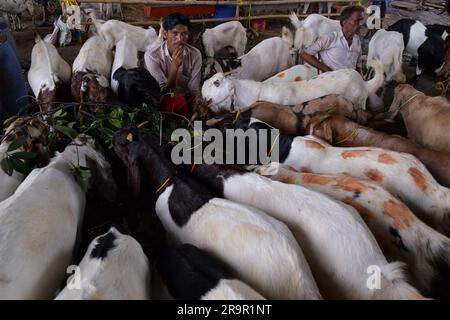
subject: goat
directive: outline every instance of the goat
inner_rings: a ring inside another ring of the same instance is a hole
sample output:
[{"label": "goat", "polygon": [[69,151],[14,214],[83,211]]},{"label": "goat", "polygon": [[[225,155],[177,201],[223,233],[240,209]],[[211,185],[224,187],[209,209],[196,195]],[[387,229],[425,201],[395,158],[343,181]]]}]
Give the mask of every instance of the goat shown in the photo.
[{"label": "goat", "polygon": [[[341,115],[354,120],[361,124],[366,124],[370,115],[366,111],[355,108],[352,103],[340,96],[332,94],[297,105],[293,106],[285,106],[268,102],[256,102],[238,113],[233,113],[217,118],[212,118],[208,120],[206,124],[211,127],[221,127],[231,121],[235,123],[238,119],[242,128],[248,128],[251,118],[257,119],[275,128],[279,129],[281,133],[286,134],[302,135],[306,134],[306,129],[315,113],[320,112],[325,112],[329,115]],[[245,120],[249,121],[244,124]]]},{"label": "goat", "polygon": [[262,82],[283,81],[287,82],[307,80],[311,79],[317,75],[317,69],[314,68],[308,65],[296,65],[288,69],[284,70]]},{"label": "goat", "polygon": [[[263,81],[279,72],[293,66],[293,61],[289,46],[281,37],[273,37],[264,40],[259,43],[247,53],[237,58],[237,67],[231,70],[230,74],[239,79],[247,79],[257,81]],[[266,54],[270,51],[270,55]]]},{"label": "goat", "polygon": [[[429,227],[421,221],[401,202],[377,184],[368,180],[358,179],[348,175],[327,175],[294,171],[286,166],[278,166],[271,178],[285,183],[301,185],[315,191],[320,192],[354,207],[359,213],[375,237],[388,261],[402,261],[406,263],[413,277],[413,282],[425,295],[435,298],[448,298],[450,284],[448,280],[450,273],[450,239],[446,237]],[[266,173],[268,168],[263,168]]]},{"label": "goat", "polygon": [[303,81],[293,82],[259,82],[248,80],[237,79],[233,77],[226,77],[220,73],[216,74],[212,77],[204,82],[202,89],[202,95],[205,100],[211,100],[210,109],[216,113],[222,110],[232,111],[234,109],[238,110],[247,107],[257,101],[264,101],[286,105],[292,105],[297,104],[330,94],[339,94],[354,104],[356,108],[365,110],[366,102],[368,96],[373,93],[383,84],[384,78],[381,65],[378,60],[373,60],[373,66],[375,70],[375,77],[369,81],[365,82],[357,71],[352,69],[345,69],[324,73],[312,79]]},{"label": "goat", "polygon": [[308,265],[298,244],[289,229],[282,223],[259,210],[238,204],[228,200],[216,198],[213,192],[187,176],[176,174],[175,170],[165,157],[156,138],[148,134],[142,134],[135,128],[122,128],[114,134],[113,143],[115,151],[128,168],[129,185],[133,195],[138,195],[140,188],[140,176],[146,176],[157,196],[155,211],[166,230],[179,243],[190,243],[213,254],[231,268],[234,274],[268,299],[321,299],[320,295]]},{"label": "goat", "polygon": [[33,92],[42,111],[45,113],[53,109],[55,102],[63,102],[69,100],[69,84],[71,80],[71,67],[59,54],[57,50],[53,45],[42,40],[40,36],[36,32],[35,37],[35,44],[32,50],[31,57],[31,65],[28,74],[28,81]]},{"label": "goat", "polygon": [[[227,165],[211,165],[195,164],[190,171],[196,177],[222,195],[227,199],[263,210],[275,218],[285,223],[293,233],[305,254],[321,293],[327,299],[399,299],[418,298],[419,294],[411,287],[401,280],[402,276],[392,278],[396,272],[402,273],[400,265],[395,264],[389,265],[385,259],[370,231],[355,210],[318,193],[299,186],[290,185],[277,182],[253,173],[248,173],[238,168]],[[367,268],[372,265],[378,265],[381,270],[392,270],[381,274],[383,286],[377,290],[372,290],[366,286],[367,278]],[[341,248],[345,242],[345,250]]]},{"label": "goat", "polygon": [[426,25],[426,29],[433,33],[434,33],[440,36],[443,40],[447,40],[447,38],[450,34],[450,27],[448,26],[437,24],[429,24],[431,25]]},{"label": "goat", "polygon": [[156,264],[156,268],[168,289],[172,297],[176,299],[191,300],[195,299],[210,300],[261,300],[266,299],[250,287],[238,279],[234,279],[227,267],[208,253],[190,244],[184,244],[179,247],[164,248],[157,258]]},{"label": "goat", "polygon": [[125,37],[117,42],[114,57],[111,74],[111,88],[114,93],[117,94],[118,86],[119,86],[118,81],[114,79],[114,75],[115,71],[121,67],[125,69],[135,68],[138,67],[138,54],[137,49],[133,42],[131,41],[125,36]]},{"label": "goat", "polygon": [[129,41],[126,37],[116,44],[116,50],[111,75],[111,85],[112,91],[118,95],[119,100],[132,108],[141,108],[143,104],[150,105],[160,101],[160,87],[157,82],[146,69],[138,66],[137,50],[133,42]]},{"label": "goat", "polygon": [[405,82],[406,78],[402,70],[402,56],[404,48],[403,37],[401,33],[394,31],[387,31],[380,28],[370,40],[367,59],[367,65],[374,59],[379,60],[383,66],[385,81],[389,81],[394,80],[398,82]]},{"label": "goat", "polygon": [[239,21],[229,21],[212,28],[204,30],[200,35],[202,48],[206,56],[206,61],[205,74],[209,76],[211,66],[214,62],[214,55],[222,49],[230,46],[234,48],[238,56],[244,55],[247,42],[246,30]]},{"label": "goat", "polygon": [[133,26],[127,23],[120,21],[111,19],[103,23],[99,22],[95,17],[91,17],[96,28],[98,34],[112,47],[118,43],[122,39],[126,36],[130,41],[134,43],[138,51],[144,52],[152,46],[158,44],[158,35],[153,27],[148,27],[148,29],[140,28],[142,27]]},{"label": "goat", "polygon": [[104,20],[108,20],[112,18],[116,12],[118,15],[119,13],[123,20],[123,15],[122,8],[120,3],[82,3],[81,2],[80,7],[86,14],[90,15],[95,14],[95,18],[99,18]]},{"label": "goat", "polygon": [[311,14],[306,18],[302,21],[300,21],[295,13],[291,12],[289,18],[291,22],[295,28],[294,48],[301,52],[307,47],[312,44],[315,40],[321,36],[335,31],[339,31],[341,27],[339,20],[333,20],[319,14]]},{"label": "goat", "polygon": [[352,121],[341,116],[335,116],[327,117],[323,115],[317,115],[310,118],[310,122],[307,126],[306,132],[326,141],[331,144],[346,147],[377,147],[391,150],[399,152],[405,152],[413,155],[419,159],[427,168],[436,180],[441,184],[450,188],[450,155],[446,153],[436,151],[422,147],[408,139],[397,135],[388,135],[357,124]]},{"label": "goat", "polygon": [[[0,170],[0,202],[12,195],[20,184],[24,178],[24,175],[14,170],[11,176],[6,173],[1,167]],[[9,146],[11,142],[5,141],[0,144],[0,161],[3,161],[7,155],[6,153]]]},{"label": "goat", "polygon": [[0,3],[0,12],[3,12],[4,19],[10,24],[12,31],[21,31],[22,27],[21,16],[23,12],[28,11],[32,18],[33,25],[35,21],[35,11],[34,7],[33,0],[2,0]]},{"label": "goat", "polygon": [[85,255],[80,263],[76,272],[68,281],[72,285],[76,285],[78,280],[79,288],[66,286],[58,295],[55,300],[120,300],[127,299],[138,300],[142,299],[149,300],[151,295],[151,288],[150,265],[147,258],[138,242],[130,236],[121,233],[112,226],[108,232],[94,239],[90,244]]},{"label": "goat", "polygon": [[80,136],[68,145],[62,153],[57,153],[46,167],[34,169],[20,185],[13,195],[0,203],[0,236],[2,240],[0,248],[0,258],[2,265],[0,272],[0,299],[46,299],[53,298],[71,260],[77,234],[81,225],[86,199],[84,191],[77,182],[71,170],[72,166],[81,166],[90,168],[96,180],[101,181],[99,192],[110,200],[115,196],[116,187],[111,174],[110,166],[101,153],[95,151],[93,138],[85,136]]},{"label": "goat", "polygon": [[73,63],[72,68],[71,93],[74,101],[78,102],[91,102],[102,103],[106,102],[110,95],[110,91],[109,80],[111,76],[112,56],[111,46],[101,36],[93,36],[84,43]]},{"label": "goat", "polygon": [[394,98],[388,112],[390,115],[389,119],[393,119],[398,112],[401,114],[407,130],[409,139],[422,146],[433,150],[450,153],[450,135],[447,128],[448,122],[450,119],[450,102],[444,97],[432,97],[428,96],[409,85],[403,84],[396,87],[394,91]]},{"label": "goat", "polygon": [[419,61],[416,68],[416,75],[413,84],[416,85],[423,71],[427,71],[432,72],[439,76],[446,74],[450,71],[450,60],[446,55],[448,48],[445,42],[441,37],[426,29],[426,27],[419,21],[408,19],[401,19],[386,29],[389,31],[396,31],[402,33],[404,43],[405,51],[409,53]]},{"label": "goat", "polygon": [[372,147],[346,148],[332,147],[323,141],[312,136],[287,138],[291,143],[285,142],[287,146],[283,152],[286,156],[281,162],[298,170],[305,168],[312,172],[324,174],[335,174],[346,173],[362,179],[369,179],[379,184],[410,207],[419,218],[437,230],[445,234],[450,234],[450,215],[448,214],[450,206],[450,190],[438,184],[425,167],[418,159],[411,155]]}]

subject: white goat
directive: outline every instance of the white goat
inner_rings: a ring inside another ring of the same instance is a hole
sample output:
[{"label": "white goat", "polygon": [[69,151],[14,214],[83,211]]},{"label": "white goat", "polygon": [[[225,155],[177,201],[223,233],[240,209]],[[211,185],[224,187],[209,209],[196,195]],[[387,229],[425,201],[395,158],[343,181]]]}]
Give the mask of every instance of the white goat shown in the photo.
[{"label": "white goat", "polygon": [[117,20],[109,20],[101,24],[94,16],[92,19],[97,31],[97,34],[104,38],[104,40],[109,43],[111,48],[118,43],[118,41],[122,39],[126,36],[128,39],[134,43],[138,51],[144,52],[150,47],[156,43],[159,39],[155,29],[150,26],[146,29],[140,27],[134,26],[124,22]]},{"label": "white goat", "polygon": [[[111,75],[112,59],[112,46],[101,37],[99,36],[93,36],[86,41],[81,48],[79,53],[75,59],[72,66],[72,73],[81,72],[92,72],[104,77],[109,80]],[[108,83],[110,82],[106,80]]]},{"label": "white goat", "polygon": [[[423,293],[434,298],[444,298],[440,294],[448,297],[450,284],[444,280],[450,269],[450,239],[431,228],[416,217],[409,208],[380,186],[372,181],[356,178],[349,175],[327,175],[294,171],[290,167],[280,165],[271,177],[281,182],[298,184],[340,200],[354,207],[360,214],[376,238],[388,261],[400,260],[408,264],[408,268],[413,278],[413,282]],[[390,155],[385,154],[383,159],[388,160]]]},{"label": "white goat", "polygon": [[5,19],[9,23],[12,30],[14,31],[18,30],[22,30],[21,14],[26,11],[28,11],[32,18],[34,25],[35,15],[34,0],[2,0],[0,3],[0,12],[2,12]]},{"label": "white goat", "polygon": [[87,14],[91,15],[92,13],[95,14],[95,17],[100,19],[107,20],[113,18],[114,14],[119,14],[123,19],[123,14],[121,4],[119,3],[81,3],[80,8]]},{"label": "white goat", "polygon": [[229,21],[210,29],[206,29],[201,36],[201,42],[203,46],[207,60],[206,63],[205,74],[209,75],[211,66],[215,62],[214,57],[215,53],[226,47],[230,46],[234,48],[238,56],[244,55],[247,42],[246,30],[239,21]]},{"label": "white goat", "polygon": [[[10,176],[4,172],[2,168],[0,168],[0,202],[12,195],[20,184],[24,178],[23,174],[16,172],[18,171],[13,171],[13,174]],[[0,162],[6,157],[6,153],[9,146],[11,142],[4,141],[0,145]]]},{"label": "white goat", "polygon": [[390,151],[384,149],[369,147],[343,148],[333,147],[323,141],[311,136],[306,137],[296,137],[291,144],[289,154],[283,163],[297,169],[306,168],[312,172],[324,174],[337,174],[346,173],[362,179],[369,179],[379,184],[410,207],[422,220],[439,231],[448,234],[450,233],[450,222],[449,218],[450,204],[450,190],[438,184],[425,167],[418,159],[410,154]]},{"label": "white goat", "polygon": [[289,17],[291,22],[294,26],[296,28],[294,42],[294,48],[301,52],[307,47],[313,43],[316,39],[325,34],[340,30],[341,26],[339,20],[333,20],[319,14],[311,14],[301,22],[293,11]]},{"label": "white goat", "polygon": [[[293,233],[305,254],[321,293],[325,299],[412,299],[421,297],[416,290],[403,281],[404,276],[401,265],[397,263],[388,264],[371,232],[355,210],[320,193],[298,186],[281,183],[256,174],[217,165],[198,165],[193,168],[194,175],[211,187],[218,186],[217,191],[222,191],[225,198],[263,210],[276,219],[285,223]],[[369,277],[367,270],[374,265],[378,266],[381,270],[380,289],[371,289],[366,285]]]},{"label": "white goat", "polygon": [[127,300],[150,299],[151,293],[151,284],[150,267],[149,262],[141,246],[135,239],[130,236],[120,233],[116,228],[112,227],[107,233],[94,239],[90,244],[85,255],[80,263],[79,268],[69,279],[68,282],[71,286],[66,286],[55,299],[60,300]]},{"label": "white goat", "polygon": [[311,79],[317,75],[317,69],[308,65],[303,65],[299,64],[301,65],[296,65],[290,68],[280,72],[272,77],[262,82],[282,81],[289,82],[307,80]]},{"label": "white goat", "polygon": [[34,39],[36,43],[32,49],[31,58],[31,65],[28,74],[28,81],[33,92],[43,110],[50,110],[54,101],[63,101],[63,94],[64,90],[62,87],[66,85],[68,88],[71,78],[71,67],[59,54],[53,44],[43,41],[37,32]]},{"label": "white goat", "polygon": [[343,69],[324,73],[312,79],[303,81],[293,82],[259,82],[248,80],[243,80],[232,77],[226,77],[221,73],[216,74],[212,77],[204,82],[202,89],[202,97],[211,103],[210,107],[213,112],[217,112],[223,109],[229,111],[245,108],[257,101],[264,101],[276,103],[284,105],[293,105],[331,94],[339,94],[354,104],[356,108],[365,110],[367,97],[378,89],[383,84],[384,78],[382,68],[378,60],[373,60],[372,63],[375,70],[375,77],[368,81],[364,81],[361,76],[356,70],[350,69]]},{"label": "white goat", "polygon": [[76,238],[84,212],[85,202],[85,193],[74,178],[71,168],[78,165],[90,168],[93,172],[93,176],[99,179],[103,179],[105,184],[98,190],[109,197],[114,196],[115,190],[109,163],[104,159],[103,155],[94,149],[94,142],[92,138],[85,136],[80,136],[65,148],[64,152],[56,154],[46,167],[33,170],[22,184],[18,188],[13,195],[0,203],[0,260],[1,264],[0,273],[0,299],[48,299],[53,298],[66,272],[66,268],[70,263],[73,253]]},{"label": "white goat", "polygon": [[263,81],[279,72],[293,66],[293,60],[291,55],[289,46],[286,41],[279,37],[273,37],[262,41],[246,54],[237,58],[240,63],[239,67],[231,71],[231,74],[238,79],[247,79],[257,81]]},{"label": "white goat", "polygon": [[122,67],[126,69],[134,68],[138,66],[138,52],[136,47],[132,41],[130,41],[126,36],[122,39],[116,44],[116,48],[114,56],[114,60],[112,68],[111,77],[111,88],[114,93],[117,94],[119,84],[117,80],[113,78],[115,72],[118,68]]},{"label": "white goat", "polygon": [[401,33],[394,31],[387,31],[383,29],[379,29],[375,34],[370,41],[368,50],[367,63],[368,64],[374,59],[379,60],[382,64],[386,81],[396,80],[398,82],[405,82],[406,78],[402,70],[402,57],[404,49],[403,35]]}]

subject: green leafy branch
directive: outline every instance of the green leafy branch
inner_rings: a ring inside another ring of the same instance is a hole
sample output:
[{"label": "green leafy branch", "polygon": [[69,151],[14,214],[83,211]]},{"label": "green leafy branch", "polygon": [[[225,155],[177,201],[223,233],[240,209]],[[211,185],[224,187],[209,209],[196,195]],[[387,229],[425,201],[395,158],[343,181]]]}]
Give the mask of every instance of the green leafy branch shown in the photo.
[{"label": "green leafy branch", "polygon": [[26,142],[26,137],[20,136],[11,142],[6,152],[5,157],[1,160],[0,165],[2,169],[7,175],[11,176],[14,170],[25,175],[30,171],[30,167],[28,165],[26,161],[36,158],[36,153],[32,152],[20,151],[15,151],[22,147]]}]

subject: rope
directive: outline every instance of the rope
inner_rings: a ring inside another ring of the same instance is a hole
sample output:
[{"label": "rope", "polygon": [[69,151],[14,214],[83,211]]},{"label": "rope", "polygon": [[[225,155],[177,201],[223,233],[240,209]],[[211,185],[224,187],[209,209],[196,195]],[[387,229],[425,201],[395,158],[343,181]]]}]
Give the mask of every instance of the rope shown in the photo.
[{"label": "rope", "polygon": [[278,139],[280,135],[279,133],[274,140],[268,153],[268,157],[271,157],[271,154],[275,145],[275,144]]},{"label": "rope", "polygon": [[418,93],[414,95],[405,102],[402,104],[400,106],[398,110],[399,110],[408,103],[416,97],[421,94],[423,93],[421,92],[419,93]]},{"label": "rope", "polygon": [[335,143],[337,145],[347,141],[351,139],[356,135],[358,127],[357,127],[352,130],[352,131],[348,136],[341,140]]},{"label": "rope", "polygon": [[174,176],[171,176],[167,178],[163,183],[156,191],[155,193],[157,193],[163,189],[168,183],[172,181],[173,177]]},{"label": "rope", "polygon": [[241,112],[239,109],[236,113],[236,115],[232,123],[234,125],[236,121],[237,121],[240,116]]},{"label": "rope", "polygon": [[[449,85],[450,84],[446,82],[448,82],[450,81],[450,78],[446,78],[448,79],[441,81],[437,81],[435,85],[435,89],[439,91],[441,96],[445,96]],[[446,83],[448,84],[446,86],[445,83]]]}]

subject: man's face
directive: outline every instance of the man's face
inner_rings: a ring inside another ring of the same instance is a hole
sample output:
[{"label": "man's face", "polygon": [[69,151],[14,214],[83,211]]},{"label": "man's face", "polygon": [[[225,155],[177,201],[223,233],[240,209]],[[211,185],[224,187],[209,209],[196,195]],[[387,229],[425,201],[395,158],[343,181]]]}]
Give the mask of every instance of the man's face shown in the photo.
[{"label": "man's face", "polygon": [[178,24],[175,27],[168,31],[164,31],[164,35],[167,40],[169,48],[175,49],[176,48],[183,45],[188,41],[189,35],[188,27],[184,25]]},{"label": "man's face", "polygon": [[343,25],[343,29],[353,34],[355,34],[359,32],[364,22],[364,17],[363,12],[359,11],[360,12],[354,12],[348,19],[344,21]]}]

